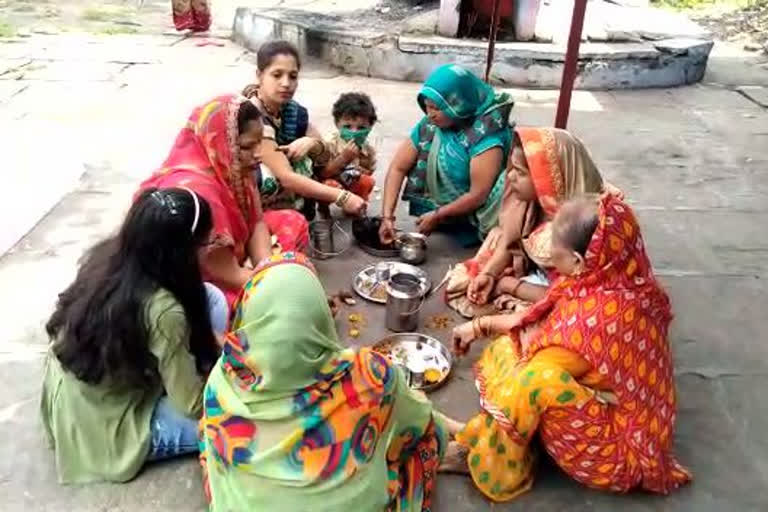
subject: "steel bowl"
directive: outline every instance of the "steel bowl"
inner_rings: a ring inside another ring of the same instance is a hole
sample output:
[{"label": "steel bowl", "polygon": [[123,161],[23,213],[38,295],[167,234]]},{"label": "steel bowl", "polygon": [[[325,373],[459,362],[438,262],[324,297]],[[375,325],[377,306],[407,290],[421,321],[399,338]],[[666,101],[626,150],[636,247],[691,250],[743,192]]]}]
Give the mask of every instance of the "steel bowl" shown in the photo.
[{"label": "steel bowl", "polygon": [[399,255],[402,261],[414,265],[422,264],[426,259],[427,255],[427,246],[426,237],[419,233],[401,233],[396,240],[396,245],[399,251]]}]

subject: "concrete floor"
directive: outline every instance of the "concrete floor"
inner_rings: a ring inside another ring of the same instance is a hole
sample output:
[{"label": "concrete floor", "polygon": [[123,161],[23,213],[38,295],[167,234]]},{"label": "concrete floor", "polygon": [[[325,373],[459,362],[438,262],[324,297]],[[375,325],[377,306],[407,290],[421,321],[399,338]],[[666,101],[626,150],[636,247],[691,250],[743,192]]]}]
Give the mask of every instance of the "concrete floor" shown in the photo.
[{"label": "concrete floor", "polygon": [[[586,141],[606,178],[622,188],[639,213],[652,259],[673,300],[676,317],[672,333],[680,403],[676,444],[680,459],[694,471],[695,483],[666,499],[639,493],[621,497],[582,489],[545,462],[530,493],[507,505],[490,505],[465,478],[440,475],[436,510],[464,511],[507,510],[587,510],[676,511],[765,510],[768,506],[768,403],[761,393],[768,388],[768,348],[762,322],[768,302],[767,275],[768,174],[768,112],[725,86],[752,82],[768,86],[764,70],[725,56],[712,75],[722,77],[707,84],[679,89],[613,93],[575,93],[570,128]],[[195,40],[148,36],[84,37],[63,35],[54,37],[35,37],[14,45],[0,45],[0,63],[29,58],[38,66],[13,80],[0,79],[0,118],[7,147],[36,136],[39,148],[0,170],[34,176],[42,192],[50,188],[48,176],[60,171],[54,166],[38,166],[32,156],[50,151],[59,136],[70,137],[87,169],[79,184],[16,247],[0,259],[0,389],[0,511],[187,511],[204,509],[198,470],[194,458],[149,466],[135,481],[122,485],[58,486],[51,453],[44,446],[37,413],[42,359],[47,343],[42,328],[57,295],[73,277],[76,260],[83,250],[115,228],[137,183],[160,162],[191,107],[213,95],[238,89],[252,77],[253,67],[235,46],[197,48]],[[303,71],[299,97],[309,107],[316,124],[330,127],[330,104],[342,90],[367,91],[378,105],[382,121],[373,140],[382,152],[380,176],[398,141],[420,116],[414,98],[419,85],[347,77],[309,63]],[[474,356],[461,360],[449,384],[432,395],[438,408],[463,420],[478,410],[469,371]],[[551,124],[557,95],[547,91],[511,91],[518,100],[514,115],[520,124]],[[329,292],[349,285],[352,273],[373,259],[354,247],[342,256],[317,263]],[[437,283],[449,265],[469,255],[438,235],[430,239],[430,258],[425,267]],[[383,335],[383,307],[359,304],[368,321],[360,339],[369,344]],[[444,309],[436,298],[426,304],[422,319]],[[0,205],[8,202],[20,191],[0,190]],[[126,62],[115,68],[110,61],[119,53]],[[346,314],[340,315],[340,332],[346,337]],[[2,223],[19,221],[9,209]],[[430,333],[447,341],[449,331]]]}]

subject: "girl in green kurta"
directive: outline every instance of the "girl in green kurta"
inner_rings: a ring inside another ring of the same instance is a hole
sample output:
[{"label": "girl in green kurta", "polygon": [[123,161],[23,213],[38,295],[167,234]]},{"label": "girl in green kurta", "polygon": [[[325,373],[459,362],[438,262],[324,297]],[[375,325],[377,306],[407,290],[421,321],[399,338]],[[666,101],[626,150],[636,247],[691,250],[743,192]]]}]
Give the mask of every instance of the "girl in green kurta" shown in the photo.
[{"label": "girl in green kurta", "polygon": [[235,308],[232,329],[226,340],[222,356],[211,373],[205,390],[201,453],[205,487],[212,511],[279,510],[286,511],[429,511],[437,468],[446,443],[446,425],[452,425],[434,412],[430,401],[407,388],[402,374],[383,357],[366,348],[345,350],[340,344],[322,286],[305,258],[299,254],[277,255],[257,269]]},{"label": "girl in green kurta", "polygon": [[60,295],[56,309],[46,327],[53,342],[46,359],[42,396],[41,413],[49,443],[53,447],[60,481],[67,484],[105,480],[122,482],[134,478],[146,461],[197,451],[197,419],[201,413],[204,376],[218,355],[214,332],[225,331],[228,312],[223,292],[202,281],[198,264],[198,249],[208,240],[212,224],[209,203],[189,189],[145,190],[132,206],[118,234],[94,247],[86,256],[72,285]]}]

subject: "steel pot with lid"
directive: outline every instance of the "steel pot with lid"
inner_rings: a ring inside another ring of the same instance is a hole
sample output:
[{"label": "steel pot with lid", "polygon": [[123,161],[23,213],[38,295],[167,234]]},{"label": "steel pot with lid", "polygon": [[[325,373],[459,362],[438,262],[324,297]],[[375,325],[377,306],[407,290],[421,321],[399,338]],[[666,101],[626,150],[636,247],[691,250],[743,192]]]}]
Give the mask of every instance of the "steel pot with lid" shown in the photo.
[{"label": "steel pot with lid", "polygon": [[420,279],[412,274],[404,273],[394,273],[387,282],[386,327],[395,332],[407,332],[417,330],[419,313],[424,301],[425,295]]}]

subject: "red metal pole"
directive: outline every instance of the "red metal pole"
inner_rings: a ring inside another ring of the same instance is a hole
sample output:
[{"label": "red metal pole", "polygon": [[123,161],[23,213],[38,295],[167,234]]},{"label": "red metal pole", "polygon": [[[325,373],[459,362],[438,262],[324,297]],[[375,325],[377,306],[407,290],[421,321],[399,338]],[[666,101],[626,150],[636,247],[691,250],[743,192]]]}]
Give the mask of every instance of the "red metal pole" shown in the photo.
[{"label": "red metal pole", "polygon": [[581,37],[584,22],[587,0],[575,0],[569,37],[562,79],[555,123],[556,128],[566,129],[569,115],[572,92],[574,83],[578,69],[578,60]]},{"label": "red metal pole", "polygon": [[485,76],[485,81],[490,84],[490,75],[495,49],[495,44],[497,37],[498,27],[500,23],[500,6],[501,0],[495,0],[493,6],[489,39],[489,43],[487,53]]}]

